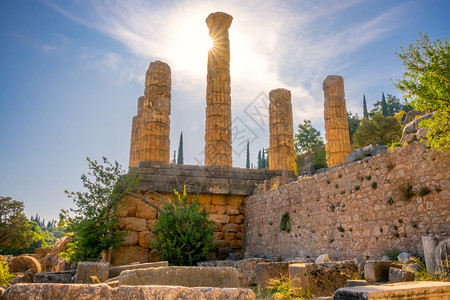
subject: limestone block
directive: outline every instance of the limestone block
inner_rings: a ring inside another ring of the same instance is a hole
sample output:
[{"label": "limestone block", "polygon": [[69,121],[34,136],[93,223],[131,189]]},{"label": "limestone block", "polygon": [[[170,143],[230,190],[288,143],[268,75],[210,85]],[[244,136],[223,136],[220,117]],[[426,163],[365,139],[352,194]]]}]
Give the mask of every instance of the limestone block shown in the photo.
[{"label": "limestone block", "polygon": [[76,278],[75,283],[79,284],[84,283],[99,283],[96,281],[97,279],[101,282],[106,281],[109,277],[109,272],[110,264],[106,262],[78,262],[77,269]]},{"label": "limestone block", "polygon": [[271,279],[278,279],[285,278],[289,277],[289,263],[285,262],[267,262],[263,263],[260,263],[256,265],[255,275],[256,279],[257,286],[264,289],[267,288]]},{"label": "limestone block", "polygon": [[153,242],[155,237],[154,236],[153,232],[149,231],[143,231],[138,233],[138,245],[145,248],[150,248],[151,243]]},{"label": "limestone block", "polygon": [[111,265],[122,265],[131,263],[135,262],[146,263],[149,261],[149,249],[138,246],[120,246],[112,250],[111,257]]},{"label": "limestone block", "polygon": [[346,286],[346,280],[356,278],[359,274],[357,266],[355,265],[353,261],[341,261],[339,262],[323,263],[319,264],[311,263],[295,263],[289,265],[289,278],[291,283],[291,287],[298,296],[303,292],[307,291],[311,292],[314,296],[331,296],[338,288]]},{"label": "limestone block", "polygon": [[316,258],[315,263],[322,263],[331,262],[331,261],[328,256],[328,254],[324,254],[320,255],[320,256]]},{"label": "limestone block", "polygon": [[127,217],[125,218],[119,218],[119,225],[120,229],[124,229],[136,231],[142,231],[146,230],[147,226],[147,220],[146,220],[142,218],[131,217]]},{"label": "limestone block", "polygon": [[225,224],[229,223],[230,219],[230,216],[226,215],[210,214],[209,217],[210,220],[214,222],[214,223]]},{"label": "limestone block", "polygon": [[224,232],[240,232],[241,230],[241,226],[236,224],[230,223],[228,224],[226,224],[223,229]]},{"label": "limestone block", "polygon": [[138,241],[139,235],[139,233],[135,231],[130,231],[125,235],[124,239],[121,243],[121,245],[125,246],[130,245],[136,245]]},{"label": "limestone block", "polygon": [[153,268],[164,267],[168,267],[168,262],[166,261],[159,261],[161,262],[156,262],[144,263],[134,264],[124,265],[114,266],[109,269],[109,278],[111,278],[119,276],[122,271],[140,269]]},{"label": "limestone block", "polygon": [[155,249],[151,249],[149,252],[149,262],[159,262],[160,260],[160,256],[159,252]]},{"label": "limestone block", "polygon": [[137,202],[141,201],[130,196],[126,196],[120,201],[118,205],[117,210],[119,217],[135,217],[136,212]]},{"label": "limestone block", "polygon": [[72,277],[76,274],[76,270],[69,270],[71,271],[55,272],[51,272],[39,273],[34,275],[34,282],[37,283],[72,283]]},{"label": "limestone block", "polygon": [[416,139],[420,141],[421,140],[426,138],[426,135],[429,129],[427,128],[419,128],[417,131],[416,135]]},{"label": "limestone block", "polygon": [[147,204],[142,201],[140,201],[137,203],[136,210],[136,217],[146,219],[155,219],[157,216],[157,212],[154,208]]},{"label": "limestone block", "polygon": [[389,282],[395,283],[400,282],[414,281],[415,277],[415,273],[413,272],[397,268],[390,267],[389,272]]},{"label": "limestone block", "polygon": [[438,244],[438,240],[433,236],[422,236],[422,242],[424,251],[424,255],[426,268],[428,273],[433,274],[435,270],[436,265],[435,262],[435,253],[436,247]]},{"label": "limestone block", "polygon": [[387,282],[389,279],[389,269],[392,267],[400,267],[402,266],[398,263],[390,261],[383,261],[369,260],[365,262],[364,270],[365,276],[365,280],[369,282]]},{"label": "limestone block", "polygon": [[38,260],[33,257],[24,255],[22,255],[17,257],[13,257],[9,262],[8,260],[9,271],[13,273],[14,272],[16,272],[23,273],[29,269],[32,269],[34,273],[40,273],[41,271],[41,266]]},{"label": "limestone block", "polygon": [[450,272],[450,238],[448,238],[438,243],[435,249],[435,269],[440,271],[440,272],[449,274]]},{"label": "limestone block", "polygon": [[185,267],[161,267],[157,268],[152,268],[124,271],[119,275],[119,285],[165,285],[191,287],[220,287],[224,288],[239,287],[239,272],[233,268]]},{"label": "limestone block", "polygon": [[52,248],[37,248],[35,252],[36,253],[36,257],[34,257],[38,260],[42,259],[43,258],[48,254],[51,253]]}]

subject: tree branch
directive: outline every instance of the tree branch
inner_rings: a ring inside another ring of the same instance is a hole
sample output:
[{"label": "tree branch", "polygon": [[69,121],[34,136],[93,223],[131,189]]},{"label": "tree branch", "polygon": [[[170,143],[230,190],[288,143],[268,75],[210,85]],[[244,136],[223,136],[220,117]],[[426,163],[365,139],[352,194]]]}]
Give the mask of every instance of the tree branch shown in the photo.
[{"label": "tree branch", "polygon": [[[159,212],[162,213],[164,212],[163,209],[152,203],[148,200],[148,197],[145,197],[138,194],[132,193],[127,193],[130,195],[136,198],[140,199],[145,203],[149,205],[155,209]],[[151,197],[152,200],[154,200],[162,202],[162,200]]]}]

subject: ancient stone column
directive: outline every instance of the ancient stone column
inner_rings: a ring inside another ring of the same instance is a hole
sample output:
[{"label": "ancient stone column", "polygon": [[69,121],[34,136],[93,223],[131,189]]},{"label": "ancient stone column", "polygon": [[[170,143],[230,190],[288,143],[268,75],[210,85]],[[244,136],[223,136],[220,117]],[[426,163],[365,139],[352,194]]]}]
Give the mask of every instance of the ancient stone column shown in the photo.
[{"label": "ancient stone column", "polygon": [[171,101],[171,71],[169,65],[160,61],[151,62],[146,74],[144,96],[139,98],[138,103],[137,115],[133,118],[130,149],[130,166],[137,166],[140,161],[170,162],[170,123]]},{"label": "ancient stone column", "polygon": [[205,165],[224,166],[232,166],[232,147],[231,118],[231,105],[230,68],[230,51],[228,30],[232,21],[232,16],[222,12],[217,12],[209,15],[206,20],[209,31],[209,35],[213,41],[213,46],[208,52],[207,79],[207,85],[206,100],[207,104],[206,111],[205,142]]},{"label": "ancient stone column", "polygon": [[282,88],[270,91],[269,96],[270,101],[269,106],[269,170],[287,170],[293,168],[295,158],[294,153],[293,126],[293,121],[291,101],[291,91]]},{"label": "ancient stone column", "polygon": [[330,75],[323,81],[324,101],[325,137],[327,142],[325,147],[326,149],[327,163],[329,167],[345,162],[346,155],[350,153],[351,149],[348,125],[346,105],[343,78],[340,76]]}]

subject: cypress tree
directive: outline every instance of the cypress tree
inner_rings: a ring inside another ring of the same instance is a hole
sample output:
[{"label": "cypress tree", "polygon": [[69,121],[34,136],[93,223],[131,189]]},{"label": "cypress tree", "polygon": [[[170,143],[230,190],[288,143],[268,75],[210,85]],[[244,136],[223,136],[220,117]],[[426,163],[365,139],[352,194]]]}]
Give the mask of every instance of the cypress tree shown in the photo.
[{"label": "cypress tree", "polygon": [[171,162],[171,163],[176,164],[176,151],[174,150],[173,158]]},{"label": "cypress tree", "polygon": [[179,146],[178,151],[177,164],[184,164],[183,149],[183,132],[181,132],[180,137]]},{"label": "cypress tree", "polygon": [[262,152],[262,156],[261,160],[262,160],[261,164],[261,168],[264,169],[266,168],[266,165],[265,152],[263,147]]},{"label": "cypress tree", "polygon": [[247,141],[247,146],[246,161],[246,168],[249,169],[250,167],[250,160],[249,155],[250,157],[249,150],[249,141]]},{"label": "cypress tree", "polygon": [[368,118],[368,114],[366,100],[365,95],[363,95],[363,118],[367,119]]},{"label": "cypress tree", "polygon": [[385,118],[386,117],[388,116],[388,113],[386,101],[385,96],[383,91],[382,94],[382,98],[381,102],[382,114]]},{"label": "cypress tree", "polygon": [[262,150],[259,150],[258,155],[257,164],[257,168],[260,169],[262,168],[261,151]]}]

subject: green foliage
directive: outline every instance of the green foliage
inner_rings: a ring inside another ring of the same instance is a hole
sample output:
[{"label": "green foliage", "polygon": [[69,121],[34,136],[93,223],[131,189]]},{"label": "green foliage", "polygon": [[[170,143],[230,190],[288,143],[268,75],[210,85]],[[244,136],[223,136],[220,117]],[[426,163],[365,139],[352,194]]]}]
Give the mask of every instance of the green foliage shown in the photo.
[{"label": "green foliage", "polygon": [[424,196],[430,193],[431,191],[428,187],[424,186],[419,190],[419,196],[423,197]]},{"label": "green foliage", "polygon": [[183,147],[183,134],[181,131],[179,145],[178,151],[177,164],[184,164],[184,160]]},{"label": "green foliage", "polygon": [[134,175],[123,175],[124,172],[118,162],[111,163],[105,158],[103,158],[104,165],[99,164],[96,160],[93,161],[87,157],[89,171],[87,175],[83,174],[81,178],[86,191],[82,192],[66,192],[69,198],[73,200],[78,208],[70,210],[75,213],[75,217],[69,217],[63,210],[62,220],[66,219],[67,226],[66,231],[74,233],[74,239],[68,245],[68,255],[71,261],[94,261],[100,258],[101,252],[118,245],[123,238],[124,232],[119,231],[119,222],[117,212],[117,206],[121,198],[129,193],[138,184],[138,178]]},{"label": "green foliage", "polygon": [[323,139],[320,135],[320,131],[319,131],[312,126],[310,120],[304,120],[304,123],[298,125],[298,130],[294,137],[294,144],[297,154],[303,153],[315,148],[323,145]]},{"label": "green foliage", "polygon": [[162,260],[167,260],[172,265],[193,266],[199,261],[204,260],[209,257],[215,248],[213,241],[215,228],[214,223],[208,219],[208,215],[205,210],[201,208],[197,197],[189,199],[185,187],[182,195],[175,191],[175,200],[171,203],[165,203],[163,207],[163,212],[159,214],[159,218],[153,228],[153,232],[157,235],[152,247],[158,250]]},{"label": "green foliage", "polygon": [[260,149],[258,153],[257,168],[260,169],[268,169],[269,165],[269,149],[264,149],[264,147],[261,151]]},{"label": "green foliage", "polygon": [[15,277],[15,275],[10,273],[9,271],[9,267],[7,261],[0,258],[0,286],[8,286],[13,278]]},{"label": "green foliage", "polygon": [[413,187],[409,181],[403,181],[398,184],[398,189],[400,193],[400,198],[405,201],[410,201],[413,196],[415,196],[415,192],[413,191]]},{"label": "green foliage", "polygon": [[353,136],[361,121],[361,118],[359,118],[357,113],[354,115],[353,116],[351,111],[348,111],[347,113],[348,125],[349,130],[350,142],[353,143]]},{"label": "green foliage", "polygon": [[388,249],[383,252],[383,255],[387,256],[391,261],[398,261],[398,255],[403,252],[402,251],[398,249],[394,248],[395,249]]},{"label": "green foliage", "polygon": [[402,133],[402,127],[394,117],[384,117],[380,114],[375,114],[372,119],[362,119],[361,122],[353,136],[353,147],[358,148],[366,146],[372,144],[385,145],[400,140]]},{"label": "green foliage", "polygon": [[288,212],[285,212],[282,216],[280,222],[280,231],[284,231],[289,232],[291,231],[291,219]]},{"label": "green foliage", "polygon": [[419,39],[417,40],[415,45],[411,44],[407,49],[401,48],[401,52],[397,54],[402,61],[405,69],[402,79],[396,81],[396,87],[403,92],[405,98],[411,99],[411,103],[414,109],[427,112],[434,111],[440,111],[430,119],[421,122],[420,126],[425,126],[430,129],[427,134],[427,145],[433,148],[441,151],[450,148],[450,82],[450,44],[446,38],[443,42],[439,39],[432,43],[427,35],[420,33]]},{"label": "green foliage", "polygon": [[6,197],[0,196],[0,253],[4,254],[19,249],[27,248],[33,240],[33,231],[31,230],[29,222],[23,212],[24,206],[23,202],[14,200],[10,197]]},{"label": "green foliage", "polygon": [[398,147],[402,147],[402,143],[398,142],[393,142],[393,144],[392,142],[388,148],[388,150],[391,150]]},{"label": "green foliage", "polygon": [[327,167],[326,156],[326,151],[324,146],[320,146],[322,147],[317,147],[313,149],[313,158],[312,162],[313,166],[317,169],[325,168]]},{"label": "green foliage", "polygon": [[383,116],[386,117],[388,116],[388,113],[386,101],[385,97],[384,92],[382,92],[381,107],[381,111]]},{"label": "green foliage", "polygon": [[309,291],[297,290],[292,289],[290,281],[288,277],[284,276],[280,278],[273,278],[269,280],[268,284],[266,289],[260,289],[260,290],[257,296],[267,298],[265,297],[270,297],[276,300],[287,299],[296,299],[301,300],[312,299],[312,295]]},{"label": "green foliage", "polygon": [[384,116],[393,116],[403,110],[408,111],[412,109],[406,101],[403,105],[401,102],[399,98],[393,95],[389,94],[388,93],[385,99],[384,94],[383,92],[382,95],[382,99],[375,102],[374,105],[374,109],[371,110],[369,114],[371,117],[378,113],[382,114]]},{"label": "green foliage", "polygon": [[345,228],[341,227],[343,226],[339,226],[338,225],[337,230],[342,233],[345,232]]},{"label": "green foliage", "polygon": [[249,169],[250,167],[250,156],[249,145],[249,141],[247,141],[246,156],[246,168]]}]

